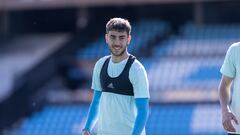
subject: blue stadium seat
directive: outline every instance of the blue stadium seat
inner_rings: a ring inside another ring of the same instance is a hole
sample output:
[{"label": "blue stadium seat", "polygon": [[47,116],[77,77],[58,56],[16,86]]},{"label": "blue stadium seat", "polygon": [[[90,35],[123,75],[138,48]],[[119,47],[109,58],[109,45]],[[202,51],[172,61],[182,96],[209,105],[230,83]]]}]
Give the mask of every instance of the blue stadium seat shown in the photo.
[{"label": "blue stadium seat", "polygon": [[[146,128],[147,135],[172,135],[170,134],[179,135],[223,135],[224,132],[221,126],[220,107],[216,104],[208,104],[204,105],[196,104],[161,104],[157,105],[150,105],[150,113]],[[13,130],[10,135],[75,135],[80,134],[81,130],[84,125],[86,119],[88,107],[87,105],[49,105],[39,112],[34,113],[31,117],[25,119],[22,123],[20,127]],[[94,135],[96,132],[96,127],[94,130]]]}]

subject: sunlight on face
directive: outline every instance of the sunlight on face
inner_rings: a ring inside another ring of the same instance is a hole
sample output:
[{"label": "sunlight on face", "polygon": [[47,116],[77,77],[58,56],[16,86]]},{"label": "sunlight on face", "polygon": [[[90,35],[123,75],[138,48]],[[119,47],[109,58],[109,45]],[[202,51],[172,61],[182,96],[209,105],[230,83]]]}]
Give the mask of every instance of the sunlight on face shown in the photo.
[{"label": "sunlight on face", "polygon": [[112,55],[117,56],[121,56],[125,54],[126,52],[127,54],[127,47],[130,42],[131,36],[127,34],[127,32],[123,31],[125,32],[113,31],[109,31],[108,35],[107,33],[106,36],[106,41],[110,50],[112,54]]}]

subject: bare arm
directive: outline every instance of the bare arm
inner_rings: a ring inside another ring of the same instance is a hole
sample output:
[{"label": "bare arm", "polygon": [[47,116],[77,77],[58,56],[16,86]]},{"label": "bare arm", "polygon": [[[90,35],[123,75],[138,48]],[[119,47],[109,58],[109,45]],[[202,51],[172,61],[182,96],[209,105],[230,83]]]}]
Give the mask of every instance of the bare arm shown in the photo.
[{"label": "bare arm", "polygon": [[231,89],[232,81],[233,79],[224,75],[223,75],[221,79],[221,81],[219,85],[219,98],[222,111],[222,122],[224,129],[231,132],[235,132],[236,131],[231,122],[232,120],[235,121],[236,124],[238,124],[238,122],[236,118],[232,112],[231,111],[229,107],[230,97],[231,93],[229,92],[231,92],[230,87]]},{"label": "bare arm", "polygon": [[226,76],[223,75],[221,79],[221,81],[219,87],[219,98],[222,111],[222,112],[226,112],[230,111],[229,107],[230,97],[230,90],[232,82],[232,78],[230,78]]}]

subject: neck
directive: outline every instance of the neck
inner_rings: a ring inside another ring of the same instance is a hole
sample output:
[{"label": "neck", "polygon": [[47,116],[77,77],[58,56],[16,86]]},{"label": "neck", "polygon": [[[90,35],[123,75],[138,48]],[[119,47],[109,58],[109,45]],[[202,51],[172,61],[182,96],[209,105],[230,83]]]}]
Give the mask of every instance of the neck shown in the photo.
[{"label": "neck", "polygon": [[124,53],[123,55],[119,56],[112,55],[112,62],[114,63],[118,63],[122,61],[123,60],[128,58],[129,54],[128,52]]}]

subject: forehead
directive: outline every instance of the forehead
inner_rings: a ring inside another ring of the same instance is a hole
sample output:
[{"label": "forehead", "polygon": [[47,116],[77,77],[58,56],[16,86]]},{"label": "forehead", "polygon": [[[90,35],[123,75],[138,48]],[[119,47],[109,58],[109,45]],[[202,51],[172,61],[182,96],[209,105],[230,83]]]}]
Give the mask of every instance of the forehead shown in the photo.
[{"label": "forehead", "polygon": [[110,35],[117,36],[128,36],[127,32],[125,31],[109,31],[108,33],[109,37]]}]

